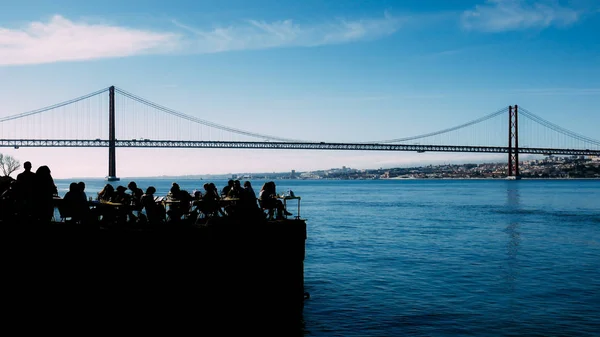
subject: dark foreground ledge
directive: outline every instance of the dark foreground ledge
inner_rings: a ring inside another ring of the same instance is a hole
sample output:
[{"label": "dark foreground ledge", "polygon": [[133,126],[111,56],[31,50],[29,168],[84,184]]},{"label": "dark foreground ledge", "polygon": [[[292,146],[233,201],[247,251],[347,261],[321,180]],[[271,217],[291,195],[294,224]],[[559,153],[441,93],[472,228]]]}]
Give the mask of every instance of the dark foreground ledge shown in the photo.
[{"label": "dark foreground ledge", "polygon": [[[15,282],[13,290],[18,288],[17,307],[27,303],[27,308],[61,304],[61,317],[84,312],[88,315],[96,315],[106,325],[119,324],[137,331],[151,329],[158,324],[167,324],[173,328],[189,327],[195,332],[210,332],[217,328],[220,336],[227,332],[246,332],[287,331],[285,335],[301,335],[302,313],[305,298],[304,285],[304,268],[306,225],[305,220],[259,221],[251,222],[214,220],[206,226],[185,226],[143,231],[99,230],[68,229],[70,225],[57,224],[32,234],[20,234],[21,244],[11,240],[13,260],[5,270]],[[52,309],[44,312],[45,317],[57,312]]]}]

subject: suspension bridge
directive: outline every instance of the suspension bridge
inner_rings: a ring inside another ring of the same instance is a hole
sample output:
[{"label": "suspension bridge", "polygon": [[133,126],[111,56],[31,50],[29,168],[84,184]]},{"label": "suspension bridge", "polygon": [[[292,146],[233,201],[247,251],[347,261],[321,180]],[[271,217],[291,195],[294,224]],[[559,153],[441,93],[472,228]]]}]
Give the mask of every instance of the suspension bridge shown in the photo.
[{"label": "suspension bridge", "polygon": [[519,178],[519,154],[600,156],[600,141],[573,132],[550,122],[517,105],[507,107],[477,119],[449,128],[425,134],[387,140],[343,143],[312,141],[286,138],[252,132],[215,123],[176,111],[118,88],[112,86],[101,90],[70,100],[32,111],[0,117],[0,147],[107,147],[109,152],[108,180],[118,180],[116,169],[116,149],[120,147],[159,148],[213,148],[307,150],[395,151],[432,152],[470,152],[506,154],[508,158],[507,177]]}]

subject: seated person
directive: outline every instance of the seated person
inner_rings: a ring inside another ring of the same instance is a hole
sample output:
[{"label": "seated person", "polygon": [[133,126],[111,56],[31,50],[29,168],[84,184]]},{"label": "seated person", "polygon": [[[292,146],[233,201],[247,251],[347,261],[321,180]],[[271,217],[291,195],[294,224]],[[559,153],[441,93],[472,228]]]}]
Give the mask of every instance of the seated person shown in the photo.
[{"label": "seated person", "polygon": [[98,194],[98,200],[100,203],[97,207],[97,214],[101,219],[103,223],[113,223],[116,218],[116,213],[114,208],[103,204],[107,202],[112,202],[115,196],[115,191],[114,187],[110,184],[106,184],[103,188]]},{"label": "seated person", "polygon": [[202,196],[202,195],[201,191],[197,190],[194,190],[193,193],[193,201],[197,201],[201,200]]},{"label": "seated person", "polygon": [[58,207],[62,217],[71,217],[73,221],[78,222],[86,222],[89,220],[90,212],[89,206],[85,196],[82,192],[81,187],[78,183],[72,182],[69,187],[69,191],[67,192],[63,198],[62,203],[63,204]]},{"label": "seated person", "polygon": [[121,222],[129,220],[133,221],[137,218],[132,214],[131,209],[131,196],[126,193],[127,188],[123,186],[118,186],[116,189],[114,194],[111,200],[113,203],[120,204],[117,208],[116,211],[117,220],[121,221]]},{"label": "seated person", "polygon": [[189,192],[180,189],[180,187],[177,183],[173,183],[168,195],[169,199],[179,201],[175,203],[171,203],[169,206],[168,215],[171,220],[179,220],[183,216],[189,213],[190,205],[192,198]]},{"label": "seated person", "polygon": [[106,201],[104,202],[112,201],[113,198],[115,193],[114,187],[110,184],[106,184],[103,188],[98,194],[97,200],[102,201]]},{"label": "seated person", "polygon": [[165,221],[166,214],[164,206],[160,203],[156,203],[154,194],[156,191],[155,187],[149,186],[141,198],[141,204],[144,210],[149,223],[152,224],[159,224]]},{"label": "seated person", "polygon": [[220,197],[215,185],[211,183],[205,183],[204,186],[205,192],[202,196],[201,200],[198,204],[199,211],[206,216],[218,216],[218,214],[223,214],[220,205]]},{"label": "seated person", "polygon": [[126,193],[127,188],[123,186],[118,186],[115,191],[115,192],[112,197],[111,200],[113,203],[117,203],[125,205],[130,205],[131,201],[131,197],[130,195]]},{"label": "seated person", "polygon": [[245,181],[243,187],[240,187],[239,196],[239,200],[236,205],[238,213],[246,217],[259,217],[264,215],[260,207],[258,207],[257,198],[255,193],[251,185],[250,181]]},{"label": "seated person", "polygon": [[279,219],[283,219],[283,215],[291,215],[292,213],[288,212],[284,207],[283,202],[277,198],[276,189],[276,184],[272,181],[264,183],[259,193],[259,198],[258,198],[261,208],[268,210],[268,216],[269,220],[273,219],[274,212],[277,211],[276,218]]},{"label": "seated person", "polygon": [[221,196],[225,197],[228,196],[229,192],[234,186],[234,181],[233,179],[229,179],[227,185],[222,189],[221,194]]},{"label": "seated person", "polygon": [[228,215],[232,215],[238,212],[240,208],[239,203],[240,205],[241,198],[243,193],[240,182],[239,180],[234,180],[231,187],[227,193],[226,197],[230,199],[240,199],[236,202],[237,201],[229,201],[223,204],[225,211]]},{"label": "seated person", "polygon": [[142,208],[141,203],[141,198],[144,193],[137,185],[136,182],[132,181],[127,186],[131,193],[132,208],[137,211],[141,211]]}]

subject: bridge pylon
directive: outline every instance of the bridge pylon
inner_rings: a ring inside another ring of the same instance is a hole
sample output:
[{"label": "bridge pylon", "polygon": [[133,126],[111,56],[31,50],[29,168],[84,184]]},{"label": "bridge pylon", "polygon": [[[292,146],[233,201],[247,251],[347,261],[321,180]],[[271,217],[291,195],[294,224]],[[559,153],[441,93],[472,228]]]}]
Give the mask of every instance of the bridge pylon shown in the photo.
[{"label": "bridge pylon", "polygon": [[509,106],[509,117],[508,144],[508,172],[507,179],[520,179],[519,170],[519,155],[518,132],[518,104],[513,106]]},{"label": "bridge pylon", "polygon": [[108,175],[106,178],[107,181],[118,181],[121,179],[116,176],[116,149],[115,142],[116,144],[115,133],[115,87],[111,86],[109,89],[109,160]]}]

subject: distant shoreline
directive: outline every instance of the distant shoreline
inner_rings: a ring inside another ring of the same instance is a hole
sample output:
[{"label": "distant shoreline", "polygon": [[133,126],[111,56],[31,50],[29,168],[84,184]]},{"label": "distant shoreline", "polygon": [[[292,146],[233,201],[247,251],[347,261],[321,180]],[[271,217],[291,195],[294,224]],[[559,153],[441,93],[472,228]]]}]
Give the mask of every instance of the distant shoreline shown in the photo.
[{"label": "distant shoreline", "polygon": [[[505,177],[497,178],[486,177],[480,178],[475,177],[471,178],[457,177],[427,178],[415,178],[394,177],[390,178],[368,179],[343,179],[337,178],[303,179],[275,178],[270,180],[282,180],[305,181],[316,181],[325,180],[330,181],[334,180],[355,181],[366,181],[389,180],[510,180]],[[212,180],[226,180],[232,178],[220,177],[210,179],[204,178],[194,178],[173,176],[171,177],[157,176],[159,177],[121,177],[121,181],[115,183],[122,183],[123,181],[147,180],[176,180],[181,181],[188,180],[201,181],[205,180],[208,182]],[[541,178],[523,177],[519,180],[600,180],[600,178]],[[84,180],[105,180],[104,177],[77,177],[73,178],[55,178],[55,180],[75,180],[79,181]],[[244,179],[245,180],[266,180],[262,178],[252,179]]]},{"label": "distant shoreline", "polygon": [[[394,177],[392,178],[380,178],[380,180],[510,180],[505,177],[503,178],[492,178],[488,177],[480,178],[463,178],[459,177],[455,178],[450,177],[442,178],[410,178]],[[600,178],[545,178],[541,178],[523,177],[519,180],[600,180]]]}]

